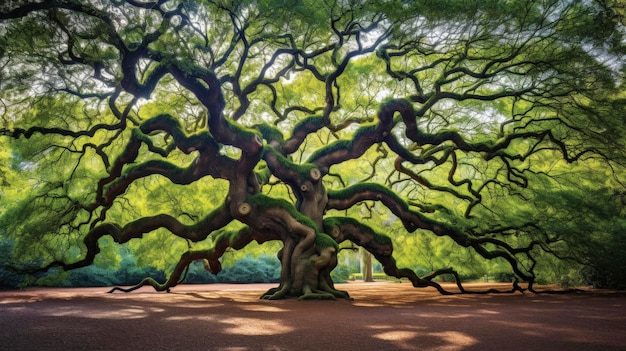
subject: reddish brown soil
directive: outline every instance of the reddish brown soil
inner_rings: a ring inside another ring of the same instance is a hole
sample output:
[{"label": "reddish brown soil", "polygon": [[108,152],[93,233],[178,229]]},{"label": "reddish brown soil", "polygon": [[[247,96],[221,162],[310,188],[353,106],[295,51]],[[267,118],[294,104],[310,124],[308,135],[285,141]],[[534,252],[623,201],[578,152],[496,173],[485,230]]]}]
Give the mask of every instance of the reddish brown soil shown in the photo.
[{"label": "reddish brown soil", "polygon": [[319,350],[622,350],[626,350],[626,293],[599,291],[560,295],[507,294],[503,295],[464,295],[442,296],[432,289],[414,289],[408,283],[341,283],[338,288],[350,291],[354,301],[267,301],[257,299],[271,285],[185,285],[174,288],[171,293],[157,293],[146,288],[127,294],[106,294],[107,288],[57,289],[29,289],[21,291],[0,292],[0,350]]}]

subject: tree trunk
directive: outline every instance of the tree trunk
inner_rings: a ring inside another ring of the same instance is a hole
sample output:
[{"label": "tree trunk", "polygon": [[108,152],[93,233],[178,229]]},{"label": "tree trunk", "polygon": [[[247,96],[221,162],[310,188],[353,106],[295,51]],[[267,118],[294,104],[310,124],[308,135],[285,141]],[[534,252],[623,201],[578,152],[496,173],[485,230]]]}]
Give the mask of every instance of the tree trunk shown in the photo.
[{"label": "tree trunk", "polygon": [[362,261],[362,270],[363,278],[364,282],[372,282],[374,281],[373,277],[372,256],[368,251],[363,249],[362,252],[363,252]]},{"label": "tree trunk", "polygon": [[323,299],[350,298],[346,292],[335,289],[333,282],[330,276],[331,271],[337,266],[337,250],[335,246],[331,246],[325,247],[316,245],[309,249],[302,252],[298,252],[293,248],[299,245],[287,239],[283,248],[278,254],[282,267],[280,285],[267,291],[261,298],[264,299],[281,299],[295,297],[301,299]]},{"label": "tree trunk", "polygon": [[[330,273],[337,265],[338,244],[329,236],[320,231],[321,219],[315,220],[297,210],[292,204],[285,200],[274,199],[263,194],[241,195],[235,191],[231,190],[231,201],[230,206],[235,218],[248,225],[257,236],[267,238],[276,237],[283,242],[283,246],[278,255],[281,265],[280,285],[266,292],[261,298],[268,299],[281,299],[295,297],[302,299],[321,299],[350,298],[346,292],[336,290],[330,277]],[[232,237],[225,240],[233,241]]]}]

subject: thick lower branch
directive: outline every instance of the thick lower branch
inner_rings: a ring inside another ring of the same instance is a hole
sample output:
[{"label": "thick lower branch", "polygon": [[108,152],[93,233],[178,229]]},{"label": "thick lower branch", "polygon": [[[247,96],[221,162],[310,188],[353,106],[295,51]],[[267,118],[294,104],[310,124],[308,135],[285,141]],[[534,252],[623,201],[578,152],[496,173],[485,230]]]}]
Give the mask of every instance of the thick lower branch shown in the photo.
[{"label": "thick lower branch", "polygon": [[157,291],[166,291],[182,282],[181,276],[184,276],[190,264],[195,261],[202,260],[206,261],[205,268],[213,274],[218,274],[221,270],[221,264],[219,260],[229,247],[237,250],[241,249],[253,241],[261,243],[279,238],[271,234],[252,231],[249,227],[236,231],[223,231],[219,232],[213,237],[214,245],[211,249],[203,250],[193,250],[185,252],[181,257],[166,282],[160,283],[149,277],[144,279],[138,284],[129,288],[116,287],[110,290],[109,293],[117,291],[130,292],[135,290],[144,286],[151,286]]},{"label": "thick lower branch", "polygon": [[30,273],[46,271],[54,267],[59,267],[66,271],[87,266],[93,263],[96,256],[100,251],[98,240],[107,235],[112,237],[114,241],[121,244],[127,242],[132,239],[140,238],[145,234],[160,228],[166,228],[176,236],[193,241],[200,241],[206,239],[211,232],[225,226],[233,220],[226,207],[219,207],[212,212],[197,223],[190,225],[185,225],[181,223],[173,217],[164,214],[150,217],[141,218],[122,227],[116,224],[106,223],[97,226],[88,232],[83,241],[87,251],[84,258],[73,263],[68,263],[60,261],[54,261],[43,267],[35,270]]},{"label": "thick lower branch", "polygon": [[[99,181],[96,196],[96,203],[90,207],[91,211],[101,205],[108,207],[118,195],[122,194],[132,182],[140,178],[155,174],[159,174],[166,177],[176,184],[188,184],[210,174],[215,178],[230,178],[235,167],[235,161],[225,156],[219,154],[219,146],[207,132],[189,136],[184,133],[183,129],[178,120],[170,115],[162,114],[145,121],[140,128],[134,130],[126,147],[111,167],[109,176]],[[170,163],[159,160],[153,160],[129,168],[123,173],[123,167],[136,161],[141,145],[147,145],[148,149],[165,157],[169,154],[169,150],[156,149],[147,134],[162,131],[171,135],[174,141],[174,145],[184,153],[189,153],[197,150],[200,154],[188,167],[182,168]],[[105,193],[105,186],[110,185]]]},{"label": "thick lower branch", "polygon": [[534,274],[521,271],[518,260],[515,257],[515,253],[504,250],[489,250],[484,247],[481,240],[468,233],[465,233],[445,223],[438,222],[428,218],[418,212],[414,211],[409,208],[407,203],[391,190],[381,185],[373,183],[361,183],[344,189],[340,191],[329,191],[328,194],[329,199],[327,207],[339,210],[346,209],[361,201],[370,200],[379,201],[392,211],[402,222],[405,228],[411,233],[419,228],[429,230],[439,236],[447,236],[463,247],[472,247],[484,258],[491,259],[499,257],[505,259],[511,266],[514,271],[514,273],[526,281],[530,281],[534,280]]},{"label": "thick lower branch", "polygon": [[[371,253],[383,266],[384,271],[387,275],[398,278],[407,278],[416,287],[425,287],[430,286],[436,288],[441,294],[451,294],[451,292],[447,291],[439,284],[433,281],[435,277],[445,274],[453,275],[458,288],[461,293],[479,293],[500,292],[496,290],[490,290],[483,292],[471,292],[466,290],[462,285],[457,272],[450,268],[440,269],[432,272],[424,277],[420,277],[412,270],[405,268],[398,268],[395,260],[392,255],[393,251],[393,247],[391,239],[385,235],[379,233],[367,226],[350,217],[332,217],[324,219],[324,229],[339,243],[348,240],[362,247]],[[510,262],[515,273],[519,276],[528,280],[532,287],[533,276],[524,275],[517,266],[517,261]],[[513,288],[511,292],[519,291],[523,292],[515,279]],[[502,257],[492,252],[482,254],[489,256]],[[514,257],[510,255],[502,254],[502,256],[508,257]]]}]

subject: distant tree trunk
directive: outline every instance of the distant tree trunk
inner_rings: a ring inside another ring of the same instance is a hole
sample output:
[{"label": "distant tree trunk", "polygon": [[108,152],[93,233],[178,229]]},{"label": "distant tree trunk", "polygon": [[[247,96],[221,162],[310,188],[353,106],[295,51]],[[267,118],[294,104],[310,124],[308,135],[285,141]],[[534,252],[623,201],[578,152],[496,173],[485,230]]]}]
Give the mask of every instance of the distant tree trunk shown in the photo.
[{"label": "distant tree trunk", "polygon": [[362,270],[363,278],[364,282],[372,282],[374,281],[373,276],[372,261],[372,257],[371,253],[365,250],[363,250],[362,263]]}]

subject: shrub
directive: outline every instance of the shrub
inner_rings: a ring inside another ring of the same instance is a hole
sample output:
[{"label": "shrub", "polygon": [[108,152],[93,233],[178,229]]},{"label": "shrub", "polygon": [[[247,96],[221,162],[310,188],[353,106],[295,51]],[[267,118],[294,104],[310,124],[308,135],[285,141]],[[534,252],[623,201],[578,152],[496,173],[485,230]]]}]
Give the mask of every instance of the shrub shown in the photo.
[{"label": "shrub", "polygon": [[335,283],[344,283],[350,279],[351,273],[350,269],[347,267],[342,265],[338,265],[331,273],[331,277]]},{"label": "shrub", "polygon": [[222,272],[218,273],[217,278],[219,282],[230,283],[263,283],[278,282],[280,277],[280,262],[277,258],[267,255],[263,255],[256,258],[250,255],[238,260],[237,260],[233,266],[223,268]]},{"label": "shrub", "polygon": [[[18,288],[24,281],[24,277],[16,273],[9,268],[5,259],[0,262],[0,290],[13,289]],[[0,257],[8,258],[10,253],[13,249],[14,244],[12,240],[6,239],[0,239]]]}]

